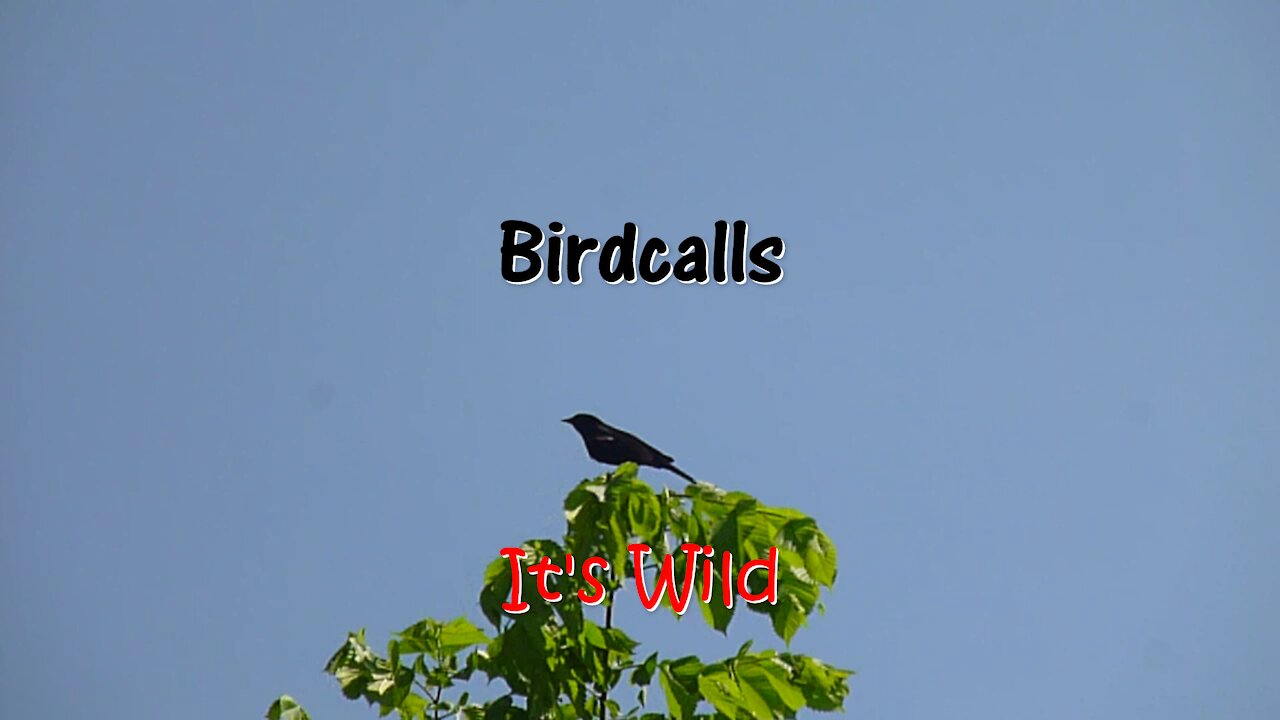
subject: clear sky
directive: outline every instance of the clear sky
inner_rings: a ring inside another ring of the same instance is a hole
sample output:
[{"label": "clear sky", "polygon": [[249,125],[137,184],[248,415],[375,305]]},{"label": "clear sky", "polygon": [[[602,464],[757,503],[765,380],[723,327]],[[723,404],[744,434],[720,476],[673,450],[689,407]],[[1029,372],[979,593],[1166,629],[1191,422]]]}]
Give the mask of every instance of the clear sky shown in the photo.
[{"label": "clear sky", "polygon": [[[320,670],[347,630],[366,626],[375,642],[424,616],[475,618],[482,567],[505,545],[557,533],[559,501],[576,480],[599,471],[561,417],[584,410],[644,436],[698,477],[813,513],[838,543],[842,568],[826,614],[799,633],[793,648],[857,670],[847,708],[855,718],[1280,718],[1280,369],[1280,11],[1274,3],[652,3],[645,10],[605,4],[3,3],[0,24],[0,717],[258,718],[277,693],[293,693],[320,718],[372,717]],[[606,238],[629,221],[672,242],[736,218],[786,240],[785,278],[774,286],[605,285],[592,269],[583,285],[507,285],[499,275],[500,222],[514,218]],[[750,638],[776,646],[759,617],[736,623],[725,640],[691,617],[678,625],[625,602],[618,613],[649,649],[720,657]]]}]

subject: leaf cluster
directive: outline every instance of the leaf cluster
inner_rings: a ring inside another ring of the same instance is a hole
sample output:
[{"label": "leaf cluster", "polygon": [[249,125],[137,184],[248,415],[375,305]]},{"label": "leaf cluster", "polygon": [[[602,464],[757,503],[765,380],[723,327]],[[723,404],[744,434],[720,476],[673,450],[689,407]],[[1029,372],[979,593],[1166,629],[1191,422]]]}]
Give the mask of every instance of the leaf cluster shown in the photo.
[{"label": "leaf cluster", "polygon": [[[511,596],[510,560],[498,557],[487,566],[478,604],[492,629],[488,633],[462,617],[446,623],[427,618],[394,635],[383,656],[370,649],[363,631],[351,633],[326,666],[348,698],[365,700],[384,716],[394,712],[405,720],[503,720],[617,718],[641,720],[711,718],[789,719],[805,708],[821,711],[842,710],[851,673],[804,655],[768,650],[753,652],[749,641],[731,658],[706,664],[695,655],[663,660],[656,652],[637,659],[638,643],[612,624],[611,606],[617,592],[639,572],[650,578],[665,555],[674,554],[677,579],[684,576],[684,555],[675,551],[687,541],[733,554],[734,576],[748,560],[765,557],[770,547],[779,549],[778,603],[724,605],[720,562],[714,563],[710,603],[699,602],[704,574],[696,572],[694,600],[706,624],[724,634],[740,608],[768,615],[774,633],[787,645],[813,612],[822,610],[821,591],[832,588],[838,571],[835,545],[811,517],[792,509],[766,506],[750,495],[700,483],[678,492],[654,489],[638,477],[636,465],[625,464],[613,472],[582,481],[564,499],[566,530],[562,540],[534,539],[522,544],[530,563],[547,556],[562,566],[570,553],[580,563],[588,557],[603,557],[610,562],[603,625],[589,618],[574,594],[586,585],[580,574],[548,575],[547,587],[564,595],[559,603],[546,602],[525,583],[529,611],[512,617],[500,608]],[[281,696],[268,708],[268,720],[310,720],[290,696]],[[458,687],[477,674],[499,687],[496,697],[478,702]],[[666,701],[666,715],[645,711],[649,691],[655,678]],[[631,567],[627,546],[639,542],[654,548],[642,568]],[[624,708],[618,700],[620,684],[632,688],[637,703]],[[757,593],[765,581],[762,572],[749,576],[750,589]]]}]

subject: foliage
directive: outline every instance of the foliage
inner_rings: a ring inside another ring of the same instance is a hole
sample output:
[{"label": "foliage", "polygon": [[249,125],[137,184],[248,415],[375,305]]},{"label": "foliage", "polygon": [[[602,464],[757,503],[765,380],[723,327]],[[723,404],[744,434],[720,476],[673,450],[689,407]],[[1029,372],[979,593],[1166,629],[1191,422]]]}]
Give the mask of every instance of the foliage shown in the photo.
[{"label": "foliage", "polygon": [[[561,542],[541,538],[523,543],[527,565],[545,557],[563,565],[569,553],[579,562],[595,555],[607,559],[613,571],[601,579],[608,590],[603,626],[588,618],[574,593],[587,586],[580,574],[547,575],[547,588],[565,595],[559,603],[548,603],[525,581],[523,598],[531,608],[521,615],[507,615],[500,606],[511,596],[510,560],[498,556],[486,569],[480,600],[481,611],[492,627],[492,635],[461,617],[445,623],[427,618],[395,634],[382,656],[369,647],[363,630],[351,634],[324,668],[337,679],[345,696],[378,706],[381,717],[395,712],[405,720],[502,720],[600,718],[747,718],[757,720],[794,717],[803,708],[822,711],[842,710],[851,672],[803,655],[771,650],[753,652],[749,641],[733,657],[707,664],[695,656],[661,660],[656,652],[638,660],[638,643],[612,624],[611,604],[616,590],[635,573],[627,547],[639,541],[653,548],[643,568],[649,587],[661,557],[673,553],[677,578],[684,578],[684,555],[676,550],[687,541],[733,554],[733,578],[747,560],[765,557],[772,546],[779,550],[777,603],[723,605],[720,561],[713,564],[711,602],[692,601],[708,625],[724,634],[739,608],[769,615],[774,632],[787,645],[814,610],[821,610],[820,592],[833,586],[837,568],[836,548],[813,519],[795,510],[765,506],[752,496],[699,482],[678,493],[665,489],[658,493],[638,478],[636,465],[626,464],[614,471],[579,483],[563,503],[568,527]],[[457,687],[477,674],[488,681],[501,680],[497,697],[479,702]],[[268,720],[309,720],[305,711],[289,696],[280,696],[267,711]],[[643,711],[655,678],[666,701],[667,715]],[[637,704],[624,709],[615,692],[624,681],[634,690]],[[757,592],[765,582],[760,572],[747,577],[750,591]],[[702,593],[703,572],[695,572],[695,592]],[[662,600],[671,609],[670,592]]]}]

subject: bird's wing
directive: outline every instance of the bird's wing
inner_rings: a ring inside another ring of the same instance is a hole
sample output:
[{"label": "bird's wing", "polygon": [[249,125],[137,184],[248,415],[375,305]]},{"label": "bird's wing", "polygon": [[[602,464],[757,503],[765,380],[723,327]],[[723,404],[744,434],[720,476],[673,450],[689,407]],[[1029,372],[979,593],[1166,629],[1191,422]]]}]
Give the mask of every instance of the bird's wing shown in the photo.
[{"label": "bird's wing", "polygon": [[656,463],[671,463],[673,458],[660,451],[643,440],[627,432],[615,428],[612,430],[620,436],[625,438],[651,453]]}]

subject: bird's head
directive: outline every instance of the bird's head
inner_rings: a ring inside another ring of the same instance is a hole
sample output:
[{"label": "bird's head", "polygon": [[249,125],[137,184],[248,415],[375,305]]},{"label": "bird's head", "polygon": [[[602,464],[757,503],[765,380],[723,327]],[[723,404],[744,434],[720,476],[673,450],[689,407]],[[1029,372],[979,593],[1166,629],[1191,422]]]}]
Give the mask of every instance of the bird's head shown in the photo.
[{"label": "bird's head", "polygon": [[568,418],[564,418],[562,422],[568,423],[576,429],[580,429],[592,427],[602,423],[599,419],[592,415],[584,413],[578,413]]}]

